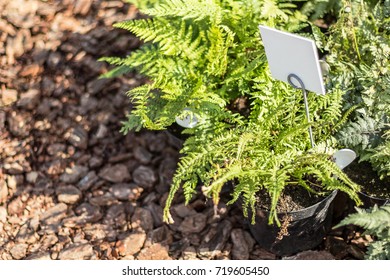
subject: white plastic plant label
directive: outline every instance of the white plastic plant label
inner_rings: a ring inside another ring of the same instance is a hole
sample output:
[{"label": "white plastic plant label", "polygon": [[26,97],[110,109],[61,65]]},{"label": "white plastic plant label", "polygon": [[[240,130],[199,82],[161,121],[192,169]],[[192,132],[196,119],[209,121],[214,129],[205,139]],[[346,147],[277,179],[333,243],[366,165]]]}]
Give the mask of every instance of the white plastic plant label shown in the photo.
[{"label": "white plastic plant label", "polygon": [[175,119],[177,124],[185,128],[193,128],[197,125],[198,121],[198,119],[196,116],[190,109],[186,108],[185,108],[183,113],[182,116],[177,116]]},{"label": "white plastic plant label", "polygon": [[276,29],[260,25],[259,27],[266,54],[268,60],[271,73],[274,78],[288,83],[288,76],[293,73],[301,79],[306,89],[314,92],[318,94],[325,94],[325,89],[319,60],[316,47],[314,41],[294,34],[280,31]]},{"label": "white plastic plant label", "polygon": [[335,160],[336,165],[342,170],[343,169],[351,163],[356,158],[356,154],[353,150],[347,149],[340,149],[342,150],[338,150],[333,156],[333,157]]}]

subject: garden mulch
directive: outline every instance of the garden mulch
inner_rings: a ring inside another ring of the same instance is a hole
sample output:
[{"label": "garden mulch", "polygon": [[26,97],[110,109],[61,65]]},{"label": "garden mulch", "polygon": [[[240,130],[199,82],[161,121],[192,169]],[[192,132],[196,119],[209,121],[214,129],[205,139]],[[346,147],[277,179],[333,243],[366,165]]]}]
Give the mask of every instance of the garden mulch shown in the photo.
[{"label": "garden mulch", "polygon": [[[111,28],[114,22],[139,17],[138,11],[134,7],[119,1],[66,0],[59,1],[17,0],[0,0],[0,259],[271,259],[278,259],[275,255],[258,246],[251,235],[239,209],[233,206],[219,205],[217,214],[211,202],[198,194],[187,207],[179,194],[171,208],[175,223],[167,226],[162,220],[162,211],[179,156],[180,144],[166,132],[143,131],[124,135],[119,132],[121,123],[132,106],[124,92],[147,81],[135,73],[113,79],[98,79],[99,75],[107,71],[107,64],[96,61],[103,56],[123,56],[137,48],[142,43],[130,33]],[[366,243],[371,239],[350,227],[331,231],[318,248],[289,257],[293,259],[362,259]]]}]

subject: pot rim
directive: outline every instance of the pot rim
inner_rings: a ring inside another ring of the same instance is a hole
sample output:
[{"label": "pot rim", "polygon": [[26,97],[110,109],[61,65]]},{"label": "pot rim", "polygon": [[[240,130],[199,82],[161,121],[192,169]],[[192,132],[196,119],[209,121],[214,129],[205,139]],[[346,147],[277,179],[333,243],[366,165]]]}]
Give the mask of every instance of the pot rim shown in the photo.
[{"label": "pot rim", "polygon": [[[336,195],[338,191],[339,190],[334,190],[326,196],[323,199],[312,205],[308,207],[302,208],[303,209],[287,212],[276,212],[279,214],[295,214],[299,213],[303,211],[308,211],[312,209],[316,208],[321,204],[328,200],[329,200],[333,199]],[[267,212],[269,212],[268,210]]]},{"label": "pot rim", "polygon": [[[338,190],[334,190],[326,196],[323,199],[312,205],[298,210],[287,212],[277,212],[277,215],[283,215],[300,216],[301,213],[307,213],[307,216],[310,216],[312,212],[313,214],[317,208],[322,204],[325,204],[328,200],[329,202],[329,203],[335,198],[338,192]],[[271,212],[268,210],[258,209],[257,207],[256,212],[259,211],[268,214]]]},{"label": "pot rim", "polygon": [[370,199],[377,200],[384,203],[385,204],[386,204],[390,203],[390,198],[385,198],[373,196],[361,191],[362,192],[358,192],[362,195]]}]

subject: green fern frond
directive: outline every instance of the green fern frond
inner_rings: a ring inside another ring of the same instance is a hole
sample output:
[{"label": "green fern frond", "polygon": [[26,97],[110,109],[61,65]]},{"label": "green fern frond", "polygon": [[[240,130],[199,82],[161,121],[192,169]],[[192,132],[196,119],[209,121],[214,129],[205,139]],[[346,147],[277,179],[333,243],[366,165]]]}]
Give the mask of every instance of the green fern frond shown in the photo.
[{"label": "green fern frond", "polygon": [[99,79],[108,78],[112,78],[121,76],[128,73],[132,71],[132,68],[122,65],[120,66],[118,66],[105,73],[100,75],[99,78]]},{"label": "green fern frond", "polygon": [[126,134],[130,132],[131,131],[140,131],[142,127],[142,120],[141,116],[135,115],[133,114],[129,115],[131,114],[127,115],[127,120],[122,122],[122,126],[120,132],[124,134]]},{"label": "green fern frond", "polygon": [[312,30],[313,36],[313,38],[315,42],[318,49],[322,50],[325,48],[326,44],[326,38],[325,34],[321,31],[319,27],[318,27],[312,23],[309,23]]},{"label": "green fern frond", "polygon": [[289,176],[287,172],[286,168],[282,168],[281,170],[279,166],[275,166],[273,167],[271,175],[269,179],[271,184],[267,186],[269,191],[268,191],[270,196],[271,202],[269,217],[269,223],[272,224],[274,220],[279,227],[281,224],[278,218],[276,208],[279,202],[279,199],[282,193],[287,180],[289,179]]},{"label": "green fern frond", "polygon": [[334,16],[338,15],[340,10],[342,7],[342,1],[336,0],[308,0],[310,1],[306,1],[301,10],[304,14],[309,14],[312,21],[323,18],[326,14],[330,14]]},{"label": "green fern frond", "polygon": [[[148,0],[142,10],[149,18],[118,23],[114,26],[132,32],[147,43],[124,58],[108,58],[102,59],[118,67],[109,72],[108,76],[135,69],[150,80],[150,84],[131,90],[128,95],[134,106],[122,128],[123,132],[144,127],[151,129],[163,129],[174,122],[176,117],[183,114],[184,108],[189,108],[199,119],[198,126],[184,131],[190,135],[184,143],[182,153],[164,209],[164,221],[173,222],[169,210],[177,190],[182,189],[187,203],[191,200],[197,189],[199,180],[204,184],[204,193],[218,203],[220,192],[227,182],[236,182],[231,201],[242,198],[244,216],[252,212],[253,223],[258,194],[261,189],[271,198],[271,204],[269,222],[279,224],[276,207],[285,187],[293,182],[310,191],[323,194],[335,189],[344,191],[357,201],[354,194],[358,189],[336,166],[329,155],[319,150],[311,149],[307,131],[308,124],[306,120],[301,94],[284,83],[275,81],[271,77],[259,33],[258,24],[263,24],[285,30],[297,32],[306,24],[306,16],[298,11],[292,1],[276,0],[253,0],[241,1],[219,0]],[[327,97],[310,96],[310,107],[316,139],[325,143],[341,116],[342,90],[334,89]],[[309,182],[304,180],[311,176],[322,185],[320,190],[314,190]],[[233,107],[242,99],[246,107],[244,113]],[[349,79],[356,79],[357,74],[340,80],[339,84]],[[353,86],[339,87],[352,90]],[[349,61],[353,70],[354,61]]]},{"label": "green fern frond", "polygon": [[124,60],[123,58],[119,57],[103,57],[97,60],[100,62],[106,62],[113,65],[122,65]]},{"label": "green fern frond", "polygon": [[148,18],[146,19],[132,20],[121,22],[116,23],[113,25],[115,28],[119,28],[130,31],[146,42],[157,41],[157,42],[161,40],[161,36],[164,36],[166,31],[168,31],[168,35],[171,35],[173,28],[169,28],[171,23],[167,20],[163,18],[158,18],[152,19]]},{"label": "green fern frond", "polygon": [[[192,25],[188,25],[186,20],[174,21],[164,18],[157,17],[152,19],[143,19],[126,21],[114,24],[114,27],[125,29],[133,33],[146,42],[158,43],[160,47],[159,49],[162,54],[171,56],[182,55],[189,59],[195,59],[201,56],[204,49],[200,47],[202,41],[203,35],[202,31],[197,31],[197,34],[194,33]],[[112,61],[107,61],[112,64]]]},{"label": "green fern frond", "polygon": [[275,142],[275,149],[278,150],[282,149],[291,148],[291,144],[294,140],[294,137],[296,140],[296,136],[299,135],[306,134],[308,129],[311,124],[307,123],[303,123],[290,128],[285,129],[283,132],[278,135],[278,137]]},{"label": "green fern frond", "polygon": [[[143,85],[145,86],[138,87],[132,90],[127,93],[134,105],[136,109],[132,116],[128,116],[128,121],[126,125],[126,130],[133,127],[138,129],[143,126],[148,126],[155,127],[154,123],[151,119],[148,113],[148,95],[152,94],[150,85]],[[140,121],[140,123],[136,123],[136,121]]]},{"label": "green fern frond", "polygon": [[360,117],[354,122],[351,122],[344,128],[339,132],[338,139],[344,146],[353,148],[356,147],[361,147],[359,151],[365,150],[367,149],[376,147],[379,143],[381,130],[380,129],[381,125],[377,123],[374,119],[368,117],[364,118]]},{"label": "green fern frond", "polygon": [[190,178],[183,183],[182,187],[184,191],[184,197],[187,204],[191,199],[192,197],[196,192],[196,190],[195,190],[198,183],[198,181],[196,177],[192,177],[194,178]]},{"label": "green fern frond", "polygon": [[348,110],[344,112],[342,116],[333,127],[333,131],[337,131],[343,126],[347,123],[348,119],[351,115],[358,107],[357,105],[353,105],[353,106],[348,109]]},{"label": "green fern frond", "polygon": [[213,26],[208,30],[207,35],[211,43],[210,47],[206,56],[209,62],[207,69],[208,73],[219,76],[223,76],[226,71],[228,60],[228,56],[227,58],[229,48],[232,46],[234,38],[234,33],[227,28],[229,27],[223,26],[221,27],[217,26]]},{"label": "green fern frond", "polygon": [[370,234],[376,237],[376,240],[370,243],[367,250],[366,255],[366,259],[379,260],[390,259],[390,206],[386,205],[379,208],[376,206],[368,210],[361,209],[357,209],[357,213],[351,214],[335,227],[339,227],[347,225],[352,224],[362,227],[366,230],[366,234]]},{"label": "green fern frond", "polygon": [[[264,18],[270,18],[268,17],[275,18],[280,18],[283,20],[287,21],[289,16],[288,15],[287,13],[280,8],[278,4],[279,4],[278,1],[272,0],[264,0],[263,3],[263,7],[261,15]],[[289,4],[288,3],[283,3],[279,5],[285,4]],[[292,6],[288,5],[287,7],[291,7]]]},{"label": "green fern frond", "polygon": [[390,177],[390,138],[387,138],[384,143],[380,145],[373,150],[369,150],[367,154],[368,154],[368,158],[362,158],[362,160],[369,160],[373,168],[377,172],[381,179],[383,179],[386,177]]},{"label": "green fern frond", "polygon": [[208,18],[213,24],[217,24],[221,23],[223,11],[220,6],[216,4],[214,0],[165,0],[164,3],[158,4],[150,9],[143,10],[143,12],[151,16],[158,17],[180,17],[183,19],[193,19],[199,21],[203,19]]},{"label": "green fern frond", "polygon": [[207,196],[211,196],[215,205],[218,205],[219,201],[219,198],[222,187],[228,182],[232,180],[242,173],[242,170],[240,165],[235,165],[234,163],[227,166],[226,166],[222,169],[218,167],[217,168],[217,172],[220,172],[215,174],[215,178],[210,185],[205,187],[204,194]]},{"label": "green fern frond", "polygon": [[248,132],[244,132],[241,136],[238,142],[237,151],[236,160],[240,159],[241,158],[245,148],[248,142],[252,141],[253,136],[249,133]]},{"label": "green fern frond", "polygon": [[[116,57],[103,57],[98,61],[105,61],[110,63],[110,64],[118,66],[112,71],[118,71],[116,69],[124,69],[128,68],[129,71],[139,68],[142,73],[145,74],[151,72],[150,69],[153,69],[154,64],[153,62],[161,58],[161,56],[156,46],[154,45],[143,45],[140,49],[133,52],[128,56],[124,58]],[[120,70],[123,71],[125,70]]]}]

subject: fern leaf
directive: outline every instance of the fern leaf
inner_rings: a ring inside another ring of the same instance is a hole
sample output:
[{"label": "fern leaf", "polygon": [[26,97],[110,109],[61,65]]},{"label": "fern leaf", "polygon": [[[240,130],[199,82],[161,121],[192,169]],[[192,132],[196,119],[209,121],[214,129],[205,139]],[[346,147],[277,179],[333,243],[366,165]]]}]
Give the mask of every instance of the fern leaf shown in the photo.
[{"label": "fern leaf", "polygon": [[222,76],[225,74],[227,67],[227,58],[228,50],[232,45],[234,37],[234,33],[230,31],[227,27],[211,26],[207,33],[207,35],[212,45],[208,48],[207,58],[209,62],[207,68],[208,73],[213,75]]},{"label": "fern leaf", "polygon": [[377,147],[373,150],[369,150],[367,153],[367,157],[366,158],[362,158],[362,160],[368,160],[372,163],[373,169],[377,171],[381,179],[383,179],[386,177],[390,177],[390,140],[388,137],[385,142]]},{"label": "fern leaf", "polygon": [[352,214],[343,220],[338,226],[339,227],[344,226],[350,224],[354,224],[362,227],[368,230],[378,230],[390,227],[390,206],[384,206],[380,208],[375,208],[370,212],[366,211],[368,210],[360,209],[359,208],[358,213]]},{"label": "fern leaf", "polygon": [[273,0],[264,0],[263,7],[261,15],[264,18],[270,18],[268,17],[274,18],[278,18],[278,17],[285,21],[289,20],[288,19],[288,14],[279,8],[277,1]]},{"label": "fern leaf", "polygon": [[219,24],[222,19],[222,10],[220,6],[216,4],[213,0],[167,0],[163,3],[159,4],[150,9],[143,10],[143,12],[151,16],[160,17],[180,17],[184,19],[193,19],[199,21],[203,19],[208,18],[214,24]]},{"label": "fern leaf", "polygon": [[376,206],[368,210],[362,209],[357,208],[357,213],[351,214],[337,225],[336,227],[339,227],[347,225],[352,224],[362,227],[366,230],[366,234],[370,234],[376,237],[376,240],[370,243],[367,250],[366,255],[366,259],[379,260],[390,259],[390,205],[386,205],[379,208]]},{"label": "fern leaf", "polygon": [[358,147],[362,150],[373,148],[379,143],[379,136],[380,132],[379,125],[374,119],[367,117],[365,118],[359,117],[356,122],[351,123],[339,132],[338,138],[341,143],[345,146],[350,147]]},{"label": "fern leaf", "polygon": [[118,66],[107,72],[99,76],[99,78],[112,78],[116,77],[121,76],[128,73],[132,71],[132,68],[129,67],[124,65],[120,65],[122,66]]}]

